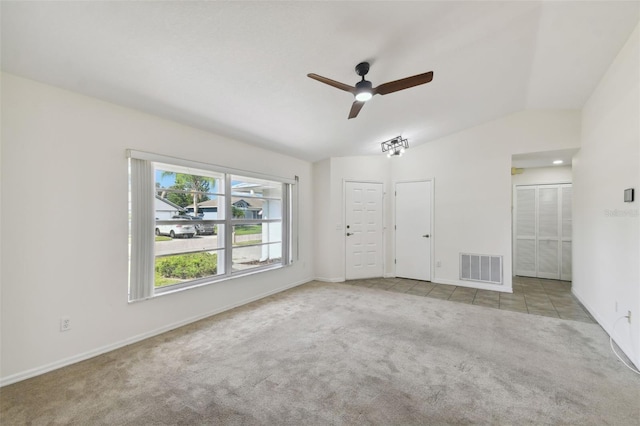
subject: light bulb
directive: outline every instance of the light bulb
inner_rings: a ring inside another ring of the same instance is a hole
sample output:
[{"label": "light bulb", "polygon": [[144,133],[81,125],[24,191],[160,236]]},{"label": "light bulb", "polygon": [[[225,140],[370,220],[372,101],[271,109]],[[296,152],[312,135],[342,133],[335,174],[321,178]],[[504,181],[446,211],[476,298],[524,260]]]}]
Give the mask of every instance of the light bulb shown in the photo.
[{"label": "light bulb", "polygon": [[358,93],[355,96],[356,101],[363,102],[365,102],[371,99],[372,98],[372,94],[370,92],[366,91],[362,91]]}]

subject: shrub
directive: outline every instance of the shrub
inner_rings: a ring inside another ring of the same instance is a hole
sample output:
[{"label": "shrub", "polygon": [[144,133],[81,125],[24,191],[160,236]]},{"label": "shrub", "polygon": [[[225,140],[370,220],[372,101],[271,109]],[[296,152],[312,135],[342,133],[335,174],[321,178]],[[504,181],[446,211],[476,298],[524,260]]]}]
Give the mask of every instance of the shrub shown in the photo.
[{"label": "shrub", "polygon": [[171,278],[188,279],[192,279],[215,275],[217,271],[217,255],[208,253],[198,253],[192,254],[177,255],[156,259],[155,268],[158,273],[164,277]]}]

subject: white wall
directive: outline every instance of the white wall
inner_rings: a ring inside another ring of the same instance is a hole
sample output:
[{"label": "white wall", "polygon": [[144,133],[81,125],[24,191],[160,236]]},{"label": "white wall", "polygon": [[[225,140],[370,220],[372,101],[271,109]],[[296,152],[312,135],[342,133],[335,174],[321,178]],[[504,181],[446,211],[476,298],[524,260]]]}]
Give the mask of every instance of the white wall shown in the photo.
[{"label": "white wall", "polygon": [[[344,179],[363,180],[375,180],[385,182],[385,189],[389,194],[396,181],[434,179],[435,214],[433,231],[435,259],[442,261],[442,266],[433,270],[433,282],[511,291],[511,197],[512,193],[511,160],[513,154],[577,148],[580,142],[580,115],[578,111],[529,111],[517,113],[408,150],[403,157],[390,159],[385,156],[333,158],[322,163],[323,175],[316,175],[317,188],[329,188],[328,218],[316,232],[317,239],[316,254],[326,260],[316,266],[316,278],[338,281],[344,280],[344,229],[341,229],[344,211],[343,200],[343,183]],[[505,284],[498,289],[495,285],[471,283],[459,280],[459,252],[503,255]],[[386,248],[385,275],[393,275],[392,217],[393,207],[392,197],[385,198]],[[313,201],[319,202],[317,193]]]},{"label": "white wall", "polygon": [[[579,111],[523,111],[408,150],[405,156],[394,164],[392,175],[394,181],[416,179],[434,178],[435,214],[433,235],[435,258],[443,266],[434,268],[433,281],[446,284],[471,285],[481,288],[511,291],[512,262],[511,257],[511,202],[512,192],[511,159],[513,154],[575,148],[579,147]],[[459,252],[503,256],[504,285],[500,287],[489,284],[474,284],[459,280]]]},{"label": "white wall", "polygon": [[582,148],[573,160],[574,191],[573,220],[574,230],[573,291],[609,334],[615,320],[631,309],[632,313],[631,325],[625,319],[618,323],[614,337],[628,356],[640,367],[640,224],[639,202],[623,203],[623,190],[631,187],[636,189],[636,197],[640,196],[640,102],[639,27],[634,32],[606,73],[584,107],[582,114]]},{"label": "white wall", "polygon": [[547,167],[525,168],[522,174],[512,175],[512,185],[532,185],[547,184],[568,183],[572,182],[572,166],[553,166],[551,167]]},{"label": "white wall", "polygon": [[[110,349],[309,280],[313,277],[312,216],[312,167],[310,163],[267,151],[139,112],[7,74],[2,74],[2,122],[1,187],[2,191],[1,352],[0,377],[4,385]],[[286,177],[300,176],[300,262],[286,268],[218,283],[132,304],[127,304],[128,258],[127,148]],[[58,330],[61,315],[72,319],[72,330],[62,333]]]},{"label": "white wall", "polygon": [[332,251],[325,249],[335,243],[332,238],[335,227],[334,221],[329,213],[331,210],[331,187],[330,183],[331,162],[330,158],[314,163],[313,168],[314,182],[313,193],[314,215],[313,213],[314,233],[314,252],[315,256],[314,267],[314,277],[319,280],[326,281],[339,281],[331,276]]}]

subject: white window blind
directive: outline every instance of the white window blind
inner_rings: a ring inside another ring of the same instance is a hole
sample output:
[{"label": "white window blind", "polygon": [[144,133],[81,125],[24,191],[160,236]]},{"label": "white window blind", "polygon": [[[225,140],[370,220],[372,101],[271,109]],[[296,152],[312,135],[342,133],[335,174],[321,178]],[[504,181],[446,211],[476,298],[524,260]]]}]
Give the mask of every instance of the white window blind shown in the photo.
[{"label": "white window blind", "polygon": [[131,180],[130,184],[131,202],[131,229],[129,295],[129,300],[141,300],[151,297],[153,293],[154,261],[153,245],[148,243],[153,240],[155,235],[152,223],[149,219],[154,217],[154,194],[153,190],[154,184],[153,167],[149,161],[131,158],[130,163]]}]

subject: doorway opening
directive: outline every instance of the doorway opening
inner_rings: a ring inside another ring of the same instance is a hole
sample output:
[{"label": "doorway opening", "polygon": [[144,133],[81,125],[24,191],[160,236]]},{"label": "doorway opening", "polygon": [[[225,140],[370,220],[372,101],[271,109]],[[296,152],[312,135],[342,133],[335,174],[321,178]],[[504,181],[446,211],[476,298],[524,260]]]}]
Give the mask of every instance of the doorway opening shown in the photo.
[{"label": "doorway opening", "polygon": [[513,155],[512,160],[512,266],[513,276],[522,278],[513,282],[528,283],[553,288],[554,285],[566,287],[571,285],[572,271],[571,257],[572,247],[572,175],[571,160],[577,149]]}]

